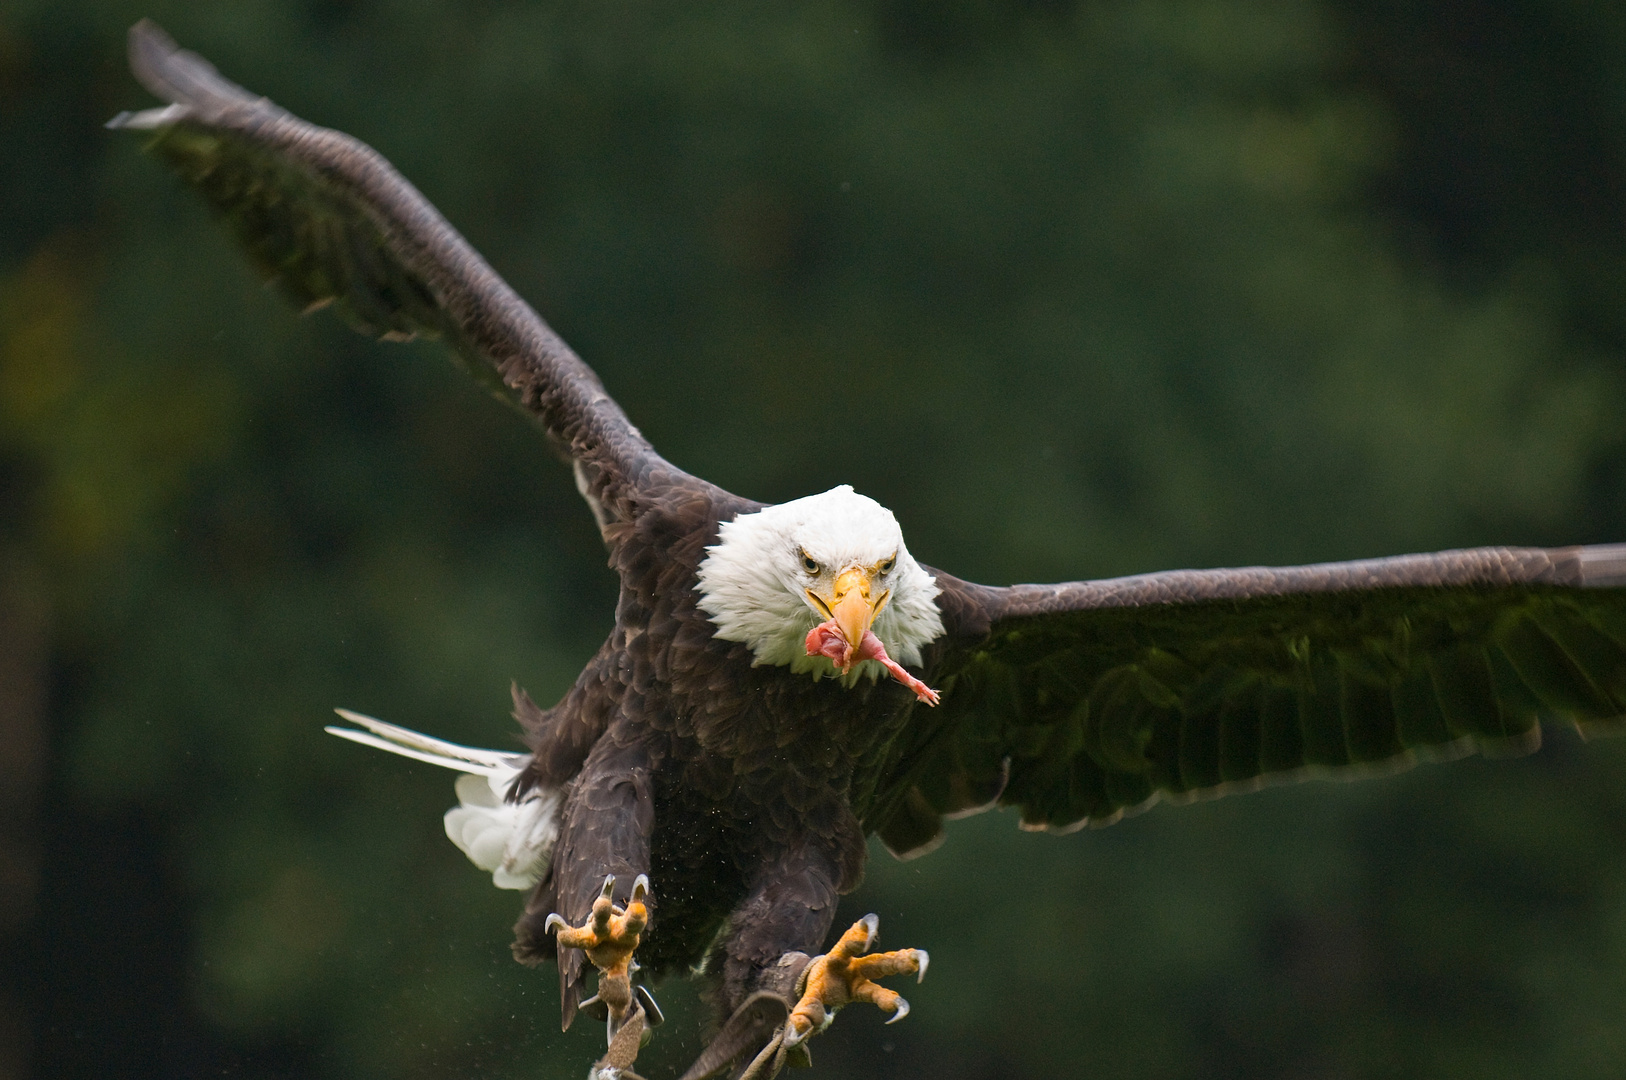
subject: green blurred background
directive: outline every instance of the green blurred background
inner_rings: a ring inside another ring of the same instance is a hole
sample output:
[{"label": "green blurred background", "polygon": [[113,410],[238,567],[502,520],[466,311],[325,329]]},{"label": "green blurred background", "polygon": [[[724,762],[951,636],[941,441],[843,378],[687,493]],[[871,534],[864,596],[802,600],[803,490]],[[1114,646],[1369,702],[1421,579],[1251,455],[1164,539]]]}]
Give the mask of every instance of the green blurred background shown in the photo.
[{"label": "green blurred background", "polygon": [[[124,70],[123,29],[148,14],[255,92],[367,140],[392,158],[586,358],[658,448],[678,464],[742,494],[774,501],[849,482],[895,509],[922,560],[988,583],[1073,578],[1183,566],[1338,559],[1462,545],[1626,541],[1626,6],[1606,0],[851,0],[799,4],[382,0],[3,0],[0,30],[0,1078],[578,1078],[603,1044],[594,1024],[560,1035],[554,977],[510,962],[507,930],[521,903],[467,864],[440,831],[451,775],[323,736],[335,704],[480,745],[510,746],[509,680],[551,703],[609,629],[615,587],[585,508],[535,433],[427,346],[375,345],[323,315],[299,320],[249,273],[195,199],[103,120],[152,102]],[[903,1025],[853,1010],[814,1046],[821,1077],[1620,1077],[1626,1062],[1626,747],[1558,734],[1533,759],[1459,764],[1356,785],[1316,784],[1149,815],[1066,840],[1018,833],[1009,814],[957,822],[943,850],[907,865],[877,854],[844,916],[879,911],[886,943],[930,948],[935,962]],[[670,1023],[641,1064],[669,1076],[699,1048],[693,986],[666,984]]]}]

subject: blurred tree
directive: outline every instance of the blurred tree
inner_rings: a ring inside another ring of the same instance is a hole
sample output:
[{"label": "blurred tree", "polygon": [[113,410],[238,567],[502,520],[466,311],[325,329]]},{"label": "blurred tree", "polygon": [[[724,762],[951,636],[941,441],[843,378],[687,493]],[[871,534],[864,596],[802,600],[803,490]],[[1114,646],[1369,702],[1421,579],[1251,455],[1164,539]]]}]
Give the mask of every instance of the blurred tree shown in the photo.
[{"label": "blurred tree", "polygon": [[[427,348],[373,346],[321,316],[299,321],[257,284],[187,194],[100,121],[146,101],[122,68],[123,28],[150,14],[245,85],[385,151],[590,361],[656,445],[684,467],[759,499],[795,496],[847,480],[896,509],[922,559],[981,580],[1053,579],[1185,565],[1352,557],[1459,544],[1624,539],[1622,409],[1622,15],[1609,5],[1533,0],[1426,6],[1314,0],[840,1],[807,5],[227,0],[213,4],[11,0],[0,15],[0,558],[3,632],[48,635],[48,652],[6,645],[8,687],[46,685],[51,774],[34,807],[41,875],[30,936],[13,971],[28,1020],[38,1076],[578,1076],[599,1035],[554,1033],[552,975],[519,969],[504,946],[518,898],[496,892],[439,835],[449,778],[362,754],[318,733],[329,707],[344,704],[468,742],[503,745],[508,679],[550,700],[608,630],[614,586],[580,500],[534,435]],[[935,967],[904,1026],[849,1017],[817,1049],[822,1075],[972,1076],[1059,1072],[1106,1077],[1615,1075],[1625,1039],[1626,885],[1619,867],[1626,748],[1559,740],[1533,761],[1469,763],[1353,787],[1320,785],[1162,813],[1069,841],[1022,835],[1001,815],[959,823],[943,852],[904,866],[879,857],[853,911],[879,910],[888,939],[931,947]],[[868,388],[877,420],[863,455],[829,455],[817,415],[831,381]],[[676,1067],[700,1042],[687,992],[673,987],[655,1066]],[[1008,928],[1058,927],[1044,953],[1012,951]],[[6,742],[6,775],[25,775],[27,739]]]}]

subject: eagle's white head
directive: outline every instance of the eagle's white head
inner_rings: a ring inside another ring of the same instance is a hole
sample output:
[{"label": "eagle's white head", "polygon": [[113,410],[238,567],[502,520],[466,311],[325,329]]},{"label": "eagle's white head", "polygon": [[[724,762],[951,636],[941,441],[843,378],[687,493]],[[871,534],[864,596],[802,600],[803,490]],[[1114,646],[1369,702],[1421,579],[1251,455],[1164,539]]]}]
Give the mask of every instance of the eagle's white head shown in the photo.
[{"label": "eagle's white head", "polygon": [[749,645],[758,665],[783,665],[818,677],[841,674],[848,686],[862,673],[874,678],[884,671],[883,661],[863,655],[843,673],[827,655],[811,655],[809,633],[821,624],[832,625],[855,651],[866,631],[871,631],[893,658],[905,664],[919,664],[922,647],[944,633],[935,598],[940,591],[935,581],[909,554],[894,515],[879,504],[843,485],[826,492],[763,509],[722,524],[719,539],[699,566],[699,607],[709,615],[719,637]]}]

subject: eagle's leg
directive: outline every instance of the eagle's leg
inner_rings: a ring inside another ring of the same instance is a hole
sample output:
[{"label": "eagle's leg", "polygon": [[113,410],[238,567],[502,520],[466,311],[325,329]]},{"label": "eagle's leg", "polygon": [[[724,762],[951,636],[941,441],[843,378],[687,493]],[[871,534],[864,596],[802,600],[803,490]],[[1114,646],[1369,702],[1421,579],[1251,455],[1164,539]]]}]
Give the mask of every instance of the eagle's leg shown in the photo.
[{"label": "eagle's leg", "polygon": [[793,978],[788,985],[783,977],[783,958],[797,954],[804,958],[815,953],[831,931],[838,900],[838,861],[818,843],[804,842],[779,856],[760,871],[746,898],[734,911],[720,947],[723,954],[721,1004],[729,1015],[755,994],[769,987],[787,998],[787,1007],[794,1001]]},{"label": "eagle's leg", "polygon": [[827,1026],[839,1006],[856,1001],[869,1001],[900,1019],[909,1011],[902,997],[872,981],[890,974],[924,973],[928,958],[922,949],[864,956],[874,939],[878,921],[872,914],[847,931],[827,955],[809,958],[830,933],[839,891],[856,886],[863,852],[861,834],[854,831],[847,845],[838,837],[804,841],[764,868],[744,902],[735,911],[719,948],[722,961],[721,998],[729,1019],[683,1077],[688,1080],[712,1076],[730,1062],[746,1061],[738,1080],[766,1080],[787,1065],[810,1064],[805,1038]]},{"label": "eagle's leg", "polygon": [[[711,992],[712,1003],[726,1020],[681,1079],[698,1080],[714,1076],[734,1062],[773,1054],[779,1047],[784,1023],[797,1000],[799,977],[828,934],[834,920],[843,861],[835,844],[806,839],[789,847],[759,870],[744,900],[732,911],[727,928],[708,958],[707,967],[717,979]],[[754,1062],[746,1070],[752,1076],[764,1075]],[[785,1054],[778,1054],[772,1072],[784,1063]],[[861,833],[854,828],[855,846],[862,844]]]},{"label": "eagle's leg", "polygon": [[634,1001],[631,976],[635,966],[633,956],[649,917],[647,902],[649,893],[647,876],[640,874],[635,881],[625,908],[615,905],[612,899],[617,878],[607,876],[585,924],[573,928],[558,913],[550,914],[544,929],[556,930],[559,947],[581,949],[600,974],[595,998],[582,1003],[602,1002],[608,1009],[611,1038],[628,1016]]},{"label": "eagle's leg", "polygon": [[651,1023],[659,1021],[651,1000],[631,983],[638,966],[633,956],[643,935],[653,927],[658,911],[649,887],[650,845],[654,819],[650,751],[637,734],[612,727],[594,746],[577,777],[563,811],[560,834],[549,876],[539,885],[516,929],[516,955],[533,963],[555,953],[560,973],[562,1024],[567,1029],[580,1008],[586,961],[599,970],[597,1002],[607,1008],[611,1038],[641,1000]]},{"label": "eagle's leg", "polygon": [[800,981],[802,993],[786,1022],[784,1044],[791,1047],[828,1026],[837,1008],[853,1002],[868,1002],[893,1015],[886,1023],[897,1022],[909,1013],[908,1002],[894,991],[876,984],[875,979],[898,974],[913,974],[923,980],[929,961],[928,954],[919,948],[868,954],[878,929],[878,918],[872,913],[849,928],[829,952],[812,960]]}]

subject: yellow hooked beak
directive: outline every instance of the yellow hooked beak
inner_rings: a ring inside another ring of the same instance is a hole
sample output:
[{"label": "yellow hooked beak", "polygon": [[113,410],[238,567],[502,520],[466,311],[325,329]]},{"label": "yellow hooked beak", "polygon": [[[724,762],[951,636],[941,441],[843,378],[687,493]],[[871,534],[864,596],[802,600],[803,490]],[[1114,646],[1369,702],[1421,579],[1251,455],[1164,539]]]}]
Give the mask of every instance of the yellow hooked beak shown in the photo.
[{"label": "yellow hooked beak", "polygon": [[882,591],[879,597],[874,597],[873,574],[859,567],[849,567],[836,577],[830,594],[827,598],[809,589],[805,591],[815,607],[836,623],[849,645],[856,649],[890,598],[890,590]]}]

